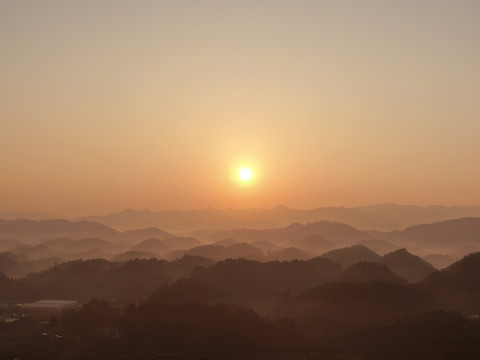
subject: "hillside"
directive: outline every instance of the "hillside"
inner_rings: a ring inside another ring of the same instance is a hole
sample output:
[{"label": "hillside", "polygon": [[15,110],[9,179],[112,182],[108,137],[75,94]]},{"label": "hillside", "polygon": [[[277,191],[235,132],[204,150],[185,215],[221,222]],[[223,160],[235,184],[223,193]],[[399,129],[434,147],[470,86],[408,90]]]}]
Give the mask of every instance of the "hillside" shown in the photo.
[{"label": "hillside", "polygon": [[193,279],[209,287],[216,288],[225,292],[232,296],[237,296],[241,297],[257,295],[258,296],[266,296],[279,295],[286,291],[296,292],[304,290],[329,280],[340,271],[340,265],[334,262],[326,259],[318,259],[307,261],[277,262],[263,262],[265,263],[242,259],[234,260],[231,259],[217,263],[205,269],[201,269],[193,273]]},{"label": "hillside", "polygon": [[[349,333],[357,329],[373,325],[393,324],[402,317],[419,315],[436,308],[434,300],[427,294],[423,293],[421,289],[406,285],[383,282],[329,282],[303,292],[295,298],[278,305],[276,312],[276,316],[294,316],[300,327],[311,333],[321,336],[332,334],[332,332]],[[295,314],[290,313],[292,308],[297,309]]]},{"label": "hillside", "polygon": [[461,312],[465,315],[478,314],[480,307],[480,253],[473,253],[463,258],[441,271],[433,273],[426,277],[421,283],[430,292],[435,296],[444,307]]},{"label": "hillside", "polygon": [[406,249],[401,249],[396,251],[386,254],[379,262],[388,266],[395,274],[408,281],[413,283],[417,283],[430,274],[436,272],[436,269],[429,263],[417,256],[410,253]]},{"label": "hillside", "polygon": [[134,260],[139,259],[146,259],[159,258],[159,255],[155,253],[151,252],[141,251],[128,251],[123,253],[122,253],[115,256],[110,259],[110,261],[115,262],[125,262]]},{"label": "hillside", "polygon": [[363,245],[377,253],[377,254],[384,255],[387,253],[400,249],[401,247],[383,239],[372,239],[374,240],[359,242],[353,245]]},{"label": "hillside", "polygon": [[398,276],[393,272],[384,264],[373,263],[365,262],[360,262],[344,270],[333,278],[333,281],[343,281],[356,283],[357,282],[383,282],[395,284],[406,284],[405,280]]},{"label": "hillside", "polygon": [[347,268],[358,263],[363,262],[380,262],[381,256],[366,247],[362,245],[357,245],[349,247],[333,250],[320,256],[337,262],[341,264],[343,268]]},{"label": "hillside", "polygon": [[150,238],[164,239],[173,236],[173,235],[157,228],[137,228],[139,229],[128,230],[123,232],[119,234],[119,241],[124,242],[128,244],[135,244]]},{"label": "hillside", "polygon": [[23,219],[15,220],[0,220],[0,249],[9,249],[21,243],[36,244],[42,244],[54,250],[73,252],[78,251],[85,251],[93,247],[97,247],[103,250],[113,252],[138,244],[150,238],[161,239],[170,249],[188,249],[201,244],[199,240],[191,237],[177,236],[156,228],[152,228],[129,230],[121,233],[104,225],[87,221],[51,220],[35,221]]},{"label": "hillside", "polygon": [[174,281],[180,277],[188,276],[194,268],[198,266],[211,264],[210,260],[201,258],[187,257],[177,261],[167,262],[163,260],[149,259],[141,259],[125,262],[112,262],[101,259],[83,261],[79,260],[56,265],[42,272],[33,273],[26,277],[13,281],[6,281],[0,285],[0,302],[26,302],[41,299],[75,299],[82,302],[87,302],[93,298],[101,298],[120,303],[127,304],[145,299],[159,286]]},{"label": "hillside", "polygon": [[0,220],[0,238],[12,238],[19,241],[37,243],[46,240],[64,237],[74,239],[91,238],[114,239],[119,235],[117,231],[104,225],[87,221],[78,221],[74,222],[66,220],[49,220],[37,221],[21,219],[15,220]]},{"label": "hillside", "polygon": [[249,244],[243,243],[236,243],[230,246],[212,245],[203,245],[194,247],[184,253],[187,255],[194,256],[200,256],[215,260],[216,261],[221,261],[227,259],[236,259],[240,258],[254,260],[264,260],[265,253],[259,249]]},{"label": "hillside", "polygon": [[302,260],[306,260],[315,257],[315,254],[307,251],[304,251],[294,247],[288,247],[277,250],[271,251],[267,253],[266,261],[285,261]]},{"label": "hillside", "polygon": [[250,244],[258,248],[266,253],[271,251],[280,250],[281,248],[280,246],[276,245],[271,242],[267,241],[256,241]]},{"label": "hillside", "polygon": [[24,256],[19,255],[9,252],[0,253],[0,276],[2,273],[9,277],[18,278],[23,277],[32,272],[43,271],[55,265],[56,263],[61,262],[61,259],[57,257],[50,257],[44,258],[37,260],[33,260],[29,259]]},{"label": "hillside", "polygon": [[165,244],[162,240],[155,238],[150,238],[146,240],[145,240],[134,246],[130,249],[130,251],[139,252],[147,252],[154,253],[158,255],[161,255],[166,253],[167,252],[172,250],[170,247]]}]

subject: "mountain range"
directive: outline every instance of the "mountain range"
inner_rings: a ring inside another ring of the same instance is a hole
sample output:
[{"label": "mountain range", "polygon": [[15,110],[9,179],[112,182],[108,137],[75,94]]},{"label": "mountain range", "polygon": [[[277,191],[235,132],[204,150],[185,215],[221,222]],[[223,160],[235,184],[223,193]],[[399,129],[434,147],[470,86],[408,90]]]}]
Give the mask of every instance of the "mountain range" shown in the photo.
[{"label": "mountain range", "polygon": [[[362,231],[346,224],[329,221],[318,221],[304,224],[296,223],[283,227],[263,229],[240,228],[222,231],[205,233],[200,239],[187,236],[181,236],[156,228],[134,229],[121,232],[105,225],[89,221],[49,220],[36,221],[23,219],[9,220],[0,220],[0,251],[9,251],[24,261],[35,261],[48,258],[58,260],[64,260],[102,258],[109,259],[122,253],[131,252],[122,258],[128,258],[137,254],[142,258],[154,253],[156,257],[173,259],[181,257],[185,254],[206,256],[216,260],[243,257],[263,261],[278,260],[308,259],[340,248],[361,246],[380,255],[395,254],[397,250],[404,248],[430,261],[438,268],[444,268],[464,255],[480,250],[480,218],[461,218],[434,223],[411,226],[401,231]],[[404,267],[405,272],[401,276],[411,281],[417,281],[431,270],[428,264],[421,275],[408,276],[408,266]],[[363,261],[373,261],[377,260],[364,257]],[[398,274],[400,270],[391,268]],[[402,259],[401,264],[409,261]]]},{"label": "mountain range", "polygon": [[[353,207],[322,207],[306,210],[288,208],[283,205],[268,209],[227,209],[223,210],[210,208],[205,209],[164,211],[140,210],[129,209],[107,215],[89,215],[79,218],[68,218],[71,220],[86,220],[100,223],[119,230],[124,230],[153,227],[175,232],[189,232],[202,229],[206,232],[239,227],[256,228],[266,228],[283,227],[295,222],[304,223],[324,220],[344,223],[359,229],[374,229],[384,231],[400,230],[413,225],[433,223],[451,219],[469,217],[480,217],[480,206],[475,205],[455,206],[422,206],[391,204],[387,203],[369,206]],[[67,217],[56,214],[49,214],[26,212],[10,212],[2,211],[0,215],[0,219],[11,220],[21,218],[36,220],[58,219]]]},{"label": "mountain range", "polygon": [[101,223],[120,230],[138,228],[155,227],[176,232],[186,232],[201,229],[211,229],[215,230],[242,227],[263,229],[268,228],[283,227],[293,223],[306,223],[324,220],[344,223],[359,229],[374,229],[384,231],[400,230],[413,225],[431,223],[452,219],[466,217],[480,217],[480,206],[423,206],[388,204],[379,204],[379,205],[355,207],[321,207],[309,210],[293,209],[283,206],[279,206],[269,209],[229,209],[221,210],[212,208],[193,210],[162,211],[140,210],[129,209],[103,216],[86,216],[81,219]]}]

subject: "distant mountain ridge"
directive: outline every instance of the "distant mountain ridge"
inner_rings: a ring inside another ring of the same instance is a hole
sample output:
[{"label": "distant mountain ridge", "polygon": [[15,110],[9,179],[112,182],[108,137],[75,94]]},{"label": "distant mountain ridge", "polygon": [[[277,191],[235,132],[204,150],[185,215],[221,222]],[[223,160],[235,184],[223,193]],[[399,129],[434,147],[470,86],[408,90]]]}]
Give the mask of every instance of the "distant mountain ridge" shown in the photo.
[{"label": "distant mountain ridge", "polygon": [[83,243],[93,241],[97,243],[108,242],[132,246],[150,238],[159,238],[167,245],[173,249],[186,249],[201,244],[196,238],[177,236],[156,228],[138,229],[122,232],[116,230],[105,225],[89,221],[72,221],[63,219],[57,220],[45,220],[39,221],[23,219],[9,220],[4,220],[0,219],[0,245],[13,245],[19,243],[39,244],[45,241],[54,247],[59,246],[71,247],[75,246],[75,241],[82,241],[76,245]]},{"label": "distant mountain ridge", "polygon": [[350,247],[342,248],[333,250],[321,255],[321,257],[337,262],[344,268],[347,268],[361,262],[379,263],[381,260],[381,256],[376,253],[368,248],[362,245],[356,245]]},{"label": "distant mountain ridge", "polygon": [[431,248],[435,248],[441,250],[453,250],[460,251],[462,247],[469,249],[465,253],[473,252],[480,250],[480,218],[475,218],[470,217],[458,219],[448,220],[431,224],[423,224],[410,227],[402,231],[387,232],[381,235],[383,237],[392,242]]},{"label": "distant mountain ridge", "polygon": [[211,208],[188,210],[168,210],[160,211],[127,209],[107,215],[98,216],[90,215],[74,219],[53,214],[49,214],[29,212],[12,212],[0,211],[0,219],[11,220],[22,218],[32,220],[43,220],[63,218],[73,220],[84,220],[96,222],[113,228],[120,231],[136,229],[155,228],[176,232],[186,233],[194,231],[199,231],[206,234],[224,229],[241,228],[263,229],[288,226],[293,223],[308,223],[322,220],[340,222],[362,230],[379,230],[385,232],[404,229],[419,224],[429,224],[454,219],[470,217],[480,217],[480,205],[448,206],[428,206],[402,205],[388,203],[368,206],[352,207],[321,207],[307,210],[299,209],[293,209],[283,206],[278,206],[268,209],[215,209]]},{"label": "distant mountain ridge", "polygon": [[36,220],[49,220],[65,218],[66,217],[59,214],[52,214],[36,212],[11,211],[0,211],[0,219],[9,220],[21,219]]},{"label": "distant mountain ridge", "polygon": [[386,265],[396,274],[402,278],[410,282],[415,283],[420,281],[428,275],[436,272],[436,269],[429,263],[417,256],[410,253],[405,249],[400,249],[385,255],[379,262]]},{"label": "distant mountain ridge", "polygon": [[389,204],[378,204],[378,205],[355,207],[321,207],[309,210],[293,209],[283,206],[279,206],[268,209],[227,209],[223,210],[210,208],[205,209],[187,210],[158,211],[129,209],[103,216],[85,216],[80,219],[101,223],[119,230],[125,230],[137,228],[155,227],[171,231],[187,232],[202,229],[223,229],[243,227],[261,229],[287,226],[293,223],[306,223],[324,220],[344,223],[359,229],[374,229],[385,231],[400,230],[416,224],[424,224],[465,217],[480,217],[480,206],[475,205],[463,206],[424,206]]},{"label": "distant mountain ridge", "polygon": [[292,245],[312,236],[322,236],[327,240],[334,243],[338,246],[360,241],[368,241],[373,239],[368,234],[342,223],[327,221],[318,221],[313,223],[301,224],[295,223],[285,227],[269,229],[237,229],[215,233],[205,238],[205,240],[213,242],[229,238],[244,242],[250,243],[256,241],[269,241],[284,245]]},{"label": "distant mountain ridge", "polygon": [[62,219],[54,220],[47,220],[37,221],[24,219],[8,220],[0,220],[0,238],[13,238],[20,241],[35,242],[37,243],[41,241],[46,240],[65,237],[73,239],[90,238],[98,237],[104,239],[111,239],[118,236],[118,231],[104,225],[98,223],[87,221],[80,221],[74,222]]},{"label": "distant mountain ridge", "polygon": [[[417,283],[429,275],[436,272],[436,269],[429,263],[417,256],[412,254],[405,249],[401,249],[388,253],[382,257],[364,245],[357,245],[333,250],[321,255],[321,257],[337,262],[345,269],[365,262],[386,265],[394,274],[411,283]],[[369,271],[373,270],[366,265],[358,268]]]},{"label": "distant mountain ridge", "polygon": [[[62,257],[61,252],[77,253],[96,249],[114,255],[126,250],[152,252],[167,256],[171,252],[181,250],[185,252],[194,247],[210,244],[234,245],[238,243],[259,244],[259,249],[267,255],[271,252],[280,251],[277,258],[283,258],[282,252],[288,258],[293,258],[296,251],[300,259],[318,255],[330,250],[356,245],[363,245],[383,255],[404,248],[421,256],[436,254],[449,256],[452,261],[470,253],[480,251],[480,218],[462,218],[435,223],[412,226],[402,231],[385,232],[377,231],[362,231],[346,224],[329,221],[319,221],[305,224],[295,223],[288,226],[268,229],[239,228],[230,230],[208,233],[200,241],[194,237],[180,236],[155,228],[137,229],[120,232],[107,226],[89,221],[49,220],[36,221],[24,219],[8,220],[0,220],[0,251],[9,251],[20,245],[34,246],[42,243],[48,247],[59,251],[54,256]],[[133,247],[148,239],[156,239],[168,247],[161,251],[150,249],[138,249]],[[81,256],[94,256],[93,252]],[[36,253],[41,254],[39,247]]]}]

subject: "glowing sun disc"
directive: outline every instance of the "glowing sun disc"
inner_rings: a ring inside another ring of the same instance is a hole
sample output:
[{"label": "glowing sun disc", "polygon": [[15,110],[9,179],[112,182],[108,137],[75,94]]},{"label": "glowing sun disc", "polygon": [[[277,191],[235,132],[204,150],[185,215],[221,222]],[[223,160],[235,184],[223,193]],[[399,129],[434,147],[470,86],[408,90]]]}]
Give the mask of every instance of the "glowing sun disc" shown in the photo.
[{"label": "glowing sun disc", "polygon": [[241,168],[238,172],[238,178],[242,181],[246,182],[252,179],[253,173],[251,169],[247,168]]}]

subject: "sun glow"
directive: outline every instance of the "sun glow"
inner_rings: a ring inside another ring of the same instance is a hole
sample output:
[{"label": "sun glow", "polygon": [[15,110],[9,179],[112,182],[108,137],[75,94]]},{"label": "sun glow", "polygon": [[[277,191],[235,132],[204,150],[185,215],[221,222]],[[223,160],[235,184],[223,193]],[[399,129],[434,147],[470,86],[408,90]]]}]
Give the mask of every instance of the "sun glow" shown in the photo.
[{"label": "sun glow", "polygon": [[247,168],[241,168],[240,170],[239,168],[238,175],[237,173],[239,179],[244,182],[247,182],[251,180],[253,176],[253,173],[251,169]]}]

